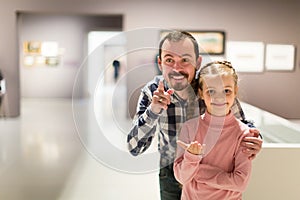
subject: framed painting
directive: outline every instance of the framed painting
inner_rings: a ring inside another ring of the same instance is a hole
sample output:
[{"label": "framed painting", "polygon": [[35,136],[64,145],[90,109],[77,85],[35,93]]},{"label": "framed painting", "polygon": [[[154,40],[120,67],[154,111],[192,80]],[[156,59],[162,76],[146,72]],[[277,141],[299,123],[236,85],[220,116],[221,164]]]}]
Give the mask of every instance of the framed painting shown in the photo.
[{"label": "framed painting", "polygon": [[228,41],[227,44],[226,56],[226,60],[230,61],[238,72],[263,72],[264,70],[264,43],[262,42],[256,42],[234,41]]},{"label": "framed painting", "polygon": [[23,44],[23,50],[25,54],[40,54],[41,52],[41,42],[37,41],[25,41]]},{"label": "framed painting", "polygon": [[266,57],[265,66],[267,70],[281,71],[290,71],[294,70],[296,57],[295,55],[296,49],[294,45],[273,44],[272,44],[267,44],[266,47]]},{"label": "framed painting", "polygon": [[[226,36],[224,31],[212,30],[185,30],[188,32],[197,40],[199,47],[200,54],[205,55],[221,55],[225,54],[225,50]],[[170,30],[162,30],[160,36],[163,37],[170,32],[172,31]]]}]

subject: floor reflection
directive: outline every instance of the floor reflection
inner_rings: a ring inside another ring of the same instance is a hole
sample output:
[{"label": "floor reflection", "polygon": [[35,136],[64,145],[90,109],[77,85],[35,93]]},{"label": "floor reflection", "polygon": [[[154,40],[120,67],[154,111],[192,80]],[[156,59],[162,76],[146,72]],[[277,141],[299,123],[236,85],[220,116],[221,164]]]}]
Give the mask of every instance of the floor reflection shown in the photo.
[{"label": "floor reflection", "polygon": [[56,199],[58,198],[65,180],[69,177],[70,170],[78,158],[78,154],[83,150],[76,136],[72,118],[72,113],[70,101],[64,100],[23,100],[22,102],[22,114],[20,118],[7,119],[1,119],[0,124],[1,136],[1,158],[4,162],[1,163],[0,193],[0,199]]},{"label": "floor reflection", "polygon": [[[125,133],[130,127],[131,120],[125,117],[115,116],[112,112],[111,105],[101,104],[89,110],[87,109],[85,100],[78,101],[76,105],[79,110],[78,115],[79,124],[74,121],[71,100],[53,99],[23,99],[21,104],[22,112],[20,118],[12,118],[0,119],[0,200],[93,200],[130,199],[159,200],[158,178],[157,171],[140,174],[126,173],[115,170],[100,162],[95,155],[88,151],[85,142],[106,155],[108,159],[115,160],[114,153],[99,143],[97,136],[99,128],[99,124],[106,134],[105,137],[122,151],[126,151],[126,137]],[[245,111],[248,117],[257,121],[257,125],[263,128],[261,118],[253,108],[244,104]],[[105,93],[113,95],[114,88],[108,87],[94,99],[100,100]],[[124,114],[126,103],[119,103],[117,109],[118,113]],[[125,91],[120,91],[118,98],[121,102]],[[126,157],[117,161],[124,165]],[[290,125],[287,121],[283,120],[283,124]],[[91,123],[92,118],[99,119]],[[91,118],[92,112],[96,117]],[[269,124],[271,118],[267,116]],[[282,130],[280,134],[287,133]],[[154,145],[152,151],[156,151]],[[273,128],[279,130],[278,126]],[[132,161],[137,159],[132,157]]]},{"label": "floor reflection", "polygon": [[[23,99],[21,104],[22,114],[19,118],[5,119],[0,119],[0,199],[9,200],[66,200],[131,199],[140,199],[142,195],[144,199],[154,200],[159,198],[157,174],[156,172],[145,174],[135,175],[131,173],[123,173],[108,167],[96,159],[92,154],[88,152],[77,132],[78,126],[73,119],[72,106],[72,100],[28,99]],[[91,133],[97,133],[95,126],[89,126],[89,132],[80,135],[89,139]],[[89,119],[87,112],[81,112],[81,123],[85,124]],[[107,131],[113,127],[115,131],[114,124],[106,120],[103,128]],[[98,146],[99,151],[106,151],[109,158],[113,159],[110,153],[105,147]],[[117,142],[125,144],[127,143],[120,138],[125,138],[125,134],[120,136]],[[97,147],[97,141],[90,139]],[[108,116],[109,113],[102,113]],[[121,123],[126,124],[130,121]]]}]

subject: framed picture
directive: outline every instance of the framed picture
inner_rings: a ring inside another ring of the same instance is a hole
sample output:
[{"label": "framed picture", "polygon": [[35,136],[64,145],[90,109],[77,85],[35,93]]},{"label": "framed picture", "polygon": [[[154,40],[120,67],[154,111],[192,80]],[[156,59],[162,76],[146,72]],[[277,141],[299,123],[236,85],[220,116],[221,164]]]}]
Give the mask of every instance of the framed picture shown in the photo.
[{"label": "framed picture", "polygon": [[23,50],[25,54],[40,54],[41,52],[41,42],[35,41],[25,41],[23,44]]},{"label": "framed picture", "polygon": [[263,72],[264,70],[264,43],[262,42],[253,42],[233,41],[228,41],[226,45],[227,45],[226,54],[226,60],[230,61],[238,72]]},{"label": "framed picture", "polygon": [[[205,55],[221,55],[225,54],[225,40],[226,40],[224,31],[212,30],[185,30],[188,32],[197,40],[199,47],[200,54]],[[161,38],[168,34],[168,33],[172,31],[169,30],[162,30],[160,34]]]},{"label": "framed picture", "polygon": [[24,56],[23,62],[25,66],[33,66],[35,62],[34,56],[29,55],[25,55],[27,56]]},{"label": "framed picture", "polygon": [[45,62],[46,66],[55,67],[59,65],[60,63],[59,57],[46,57],[46,58]]},{"label": "framed picture", "polygon": [[291,45],[271,44],[267,44],[266,47],[266,59],[265,66],[267,70],[285,70],[289,71],[294,70],[295,64],[295,58],[296,58],[295,54],[296,50],[295,46]]}]

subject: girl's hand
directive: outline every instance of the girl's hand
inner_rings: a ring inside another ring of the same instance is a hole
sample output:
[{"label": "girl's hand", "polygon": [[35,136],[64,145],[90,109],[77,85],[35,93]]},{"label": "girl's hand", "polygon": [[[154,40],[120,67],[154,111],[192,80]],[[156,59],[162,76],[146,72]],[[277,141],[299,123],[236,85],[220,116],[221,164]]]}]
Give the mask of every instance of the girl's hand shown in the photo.
[{"label": "girl's hand", "polygon": [[204,150],[205,144],[201,145],[198,141],[191,142],[190,144],[187,144],[179,140],[178,139],[177,144],[180,146],[184,149],[191,153],[195,155],[199,155],[204,154]]}]

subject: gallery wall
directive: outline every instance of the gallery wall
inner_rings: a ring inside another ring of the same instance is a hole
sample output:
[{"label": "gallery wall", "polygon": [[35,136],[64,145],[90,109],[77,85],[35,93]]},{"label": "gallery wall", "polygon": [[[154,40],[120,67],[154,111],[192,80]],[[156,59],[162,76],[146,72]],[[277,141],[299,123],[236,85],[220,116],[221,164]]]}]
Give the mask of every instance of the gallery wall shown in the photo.
[{"label": "gallery wall", "polygon": [[18,18],[19,26],[19,45],[22,47],[25,41],[40,43],[48,41],[53,41],[57,42],[59,48],[63,48],[64,52],[62,56],[58,56],[58,63],[53,65],[40,64],[32,63],[32,65],[25,65],[25,59],[33,54],[32,58],[36,58],[35,53],[27,54],[21,47],[20,50],[20,75],[21,97],[30,98],[72,98],[72,86],[78,69],[83,58],[83,43],[84,33],[82,29],[82,25],[78,19],[70,16],[44,15],[42,14],[20,13]]},{"label": "gallery wall", "polygon": [[[299,2],[291,0],[285,1],[239,1],[235,0],[225,1],[218,0],[208,1],[198,1],[194,0],[180,1],[137,1],[133,0],[123,1],[119,0],[105,1],[88,0],[83,2],[79,1],[61,0],[45,1],[29,0],[25,1],[19,0],[14,0],[7,2],[0,1],[0,20],[3,28],[0,34],[0,66],[7,80],[7,95],[9,103],[10,116],[18,116],[20,113],[20,79],[18,54],[17,29],[16,23],[17,21],[16,13],[21,11],[30,12],[48,13],[97,14],[120,14],[124,16],[124,30],[131,30],[137,28],[147,27],[178,28],[193,30],[225,30],[227,34],[227,39],[233,41],[261,41],[265,43],[275,43],[300,45],[300,29],[299,25],[300,14],[298,11],[300,7]],[[297,91],[300,84],[299,55],[299,51],[297,51],[297,56],[295,70],[290,72],[279,72],[245,73],[241,74],[241,97],[244,101],[271,112],[287,118],[300,118],[300,107],[298,103],[300,99],[300,93]],[[145,77],[136,77],[141,83]]]},{"label": "gallery wall", "polygon": [[22,47],[26,41],[37,42],[43,43],[44,42],[57,42],[59,51],[63,51],[57,57],[57,64],[34,63],[31,65],[26,65],[25,58],[29,55],[35,59],[43,56],[34,52],[31,54],[24,52],[26,47],[20,48],[20,71],[21,97],[30,98],[72,98],[73,85],[79,69],[85,59],[88,33],[92,30],[122,30],[122,16],[118,15],[114,16],[88,15],[75,15],[30,13],[23,12],[18,14],[19,40],[19,46]]}]

